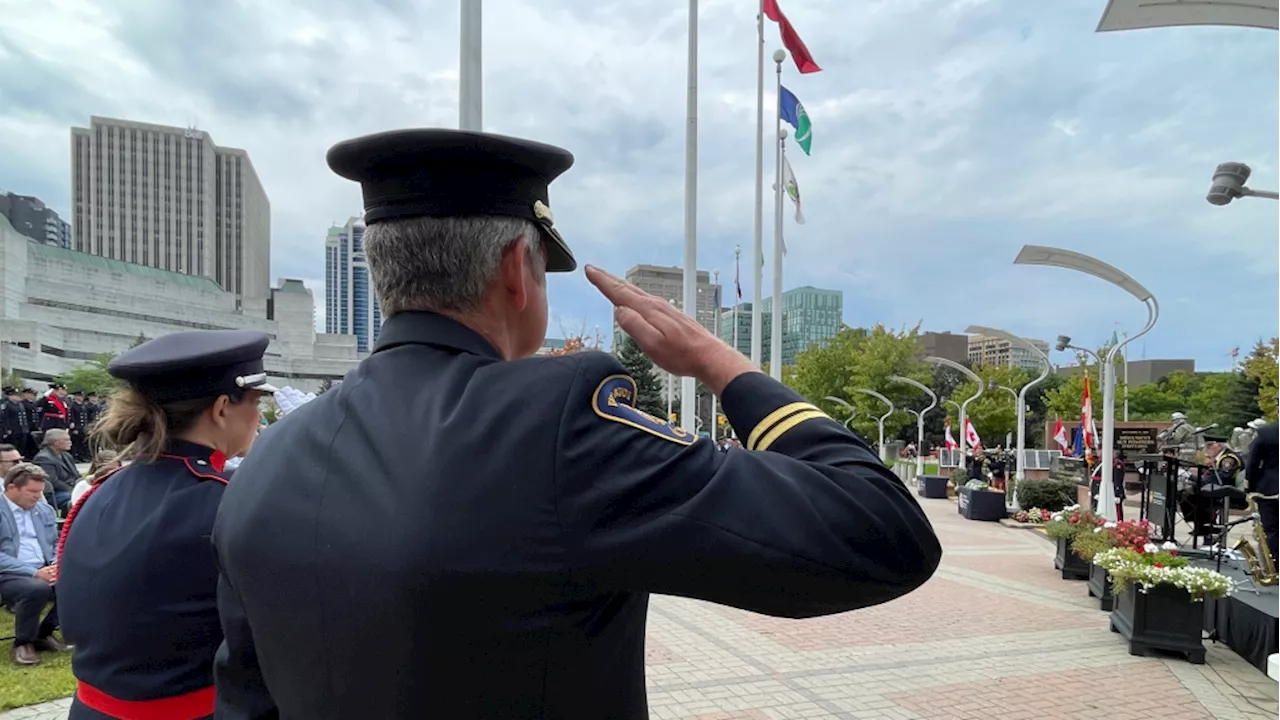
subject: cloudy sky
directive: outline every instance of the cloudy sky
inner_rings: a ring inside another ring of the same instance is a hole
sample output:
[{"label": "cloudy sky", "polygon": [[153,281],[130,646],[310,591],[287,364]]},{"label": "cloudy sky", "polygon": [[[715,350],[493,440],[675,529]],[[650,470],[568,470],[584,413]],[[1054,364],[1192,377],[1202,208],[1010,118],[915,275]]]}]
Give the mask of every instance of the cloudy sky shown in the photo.
[{"label": "cloudy sky", "polygon": [[[1203,369],[1225,368],[1230,349],[1278,332],[1278,204],[1257,198],[1215,208],[1203,200],[1213,166],[1228,159],[1250,163],[1258,188],[1279,187],[1277,34],[1254,29],[1190,28],[1095,34],[1106,0],[781,0],[823,71],[800,77],[788,60],[783,81],[807,106],[814,128],[813,156],[791,153],[808,223],[788,223],[787,287],[807,284],[844,291],[846,322],[958,331],[976,323],[1049,340],[1063,332],[1090,346],[1144,323],[1139,302],[1099,280],[1067,271],[1010,265],[1023,243],[1051,245],[1089,253],[1127,270],[1160,298],[1161,321],[1133,356],[1196,358]],[[202,128],[219,144],[247,149],[272,201],[272,277],[301,277],[323,298],[323,239],[329,226],[361,211],[358,188],[328,171],[323,154],[334,142],[371,131],[457,124],[457,0],[312,0],[308,1],[0,0],[0,189],[38,196],[68,216],[69,130],[96,115]],[[686,3],[654,0],[485,0],[485,129],[565,145],[577,155],[577,164],[552,190],[556,219],[580,259],[621,273],[635,263],[682,264]],[[731,298],[735,245],[743,245],[743,291],[749,300],[755,128],[755,0],[702,0],[701,16],[698,250],[700,268],[717,271]],[[609,308],[577,274],[551,280],[552,334],[611,323]],[[780,47],[776,25],[766,24],[767,50]]]}]

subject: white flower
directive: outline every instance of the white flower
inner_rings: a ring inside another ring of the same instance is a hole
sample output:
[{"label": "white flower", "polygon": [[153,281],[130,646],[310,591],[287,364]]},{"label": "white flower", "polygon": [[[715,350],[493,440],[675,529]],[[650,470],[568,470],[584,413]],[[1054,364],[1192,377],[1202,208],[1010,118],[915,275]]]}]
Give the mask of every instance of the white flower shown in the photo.
[{"label": "white flower", "polygon": [[1178,546],[1175,542],[1167,541],[1160,546],[1162,550],[1170,551],[1174,551],[1178,550]]},{"label": "white flower", "polygon": [[1055,513],[1051,516],[1053,521],[1058,522],[1063,521],[1064,517],[1062,513]]},{"label": "white flower", "polygon": [[1100,533],[1102,530],[1102,528],[1100,527],[1094,527],[1093,530],[1094,533]]},{"label": "white flower", "polygon": [[1111,529],[1117,527],[1117,523],[1113,521],[1106,521],[1103,526],[1104,528]]},{"label": "white flower", "polygon": [[1143,552],[1150,554],[1156,553],[1160,551],[1160,547],[1153,543],[1147,542],[1143,547]]}]

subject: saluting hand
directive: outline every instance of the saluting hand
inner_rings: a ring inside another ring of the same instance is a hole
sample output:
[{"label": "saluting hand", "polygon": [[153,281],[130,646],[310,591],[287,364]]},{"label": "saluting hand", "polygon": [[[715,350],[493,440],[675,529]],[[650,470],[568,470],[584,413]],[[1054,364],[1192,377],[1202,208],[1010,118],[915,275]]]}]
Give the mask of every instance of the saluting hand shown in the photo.
[{"label": "saluting hand", "polygon": [[750,361],[711,333],[693,318],[685,315],[667,302],[595,266],[589,265],[584,270],[588,279],[615,307],[615,317],[620,327],[633,338],[644,353],[660,368],[675,375],[695,377],[718,396],[727,384],[740,374],[758,370]]}]

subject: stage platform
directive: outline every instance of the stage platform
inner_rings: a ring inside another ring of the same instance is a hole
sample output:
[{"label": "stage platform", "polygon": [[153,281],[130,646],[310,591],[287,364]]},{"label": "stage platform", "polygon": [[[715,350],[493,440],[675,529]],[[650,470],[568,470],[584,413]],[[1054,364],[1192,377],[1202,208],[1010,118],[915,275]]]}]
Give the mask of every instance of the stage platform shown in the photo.
[{"label": "stage platform", "polygon": [[[1238,586],[1233,596],[1218,600],[1210,599],[1205,600],[1204,630],[1213,638],[1216,631],[1216,640],[1226,645],[1264,674],[1268,672],[1268,658],[1280,652],[1280,590],[1276,587],[1255,587],[1251,580]],[[1249,577],[1236,561],[1224,561],[1220,571],[1237,583]],[[1214,569],[1216,564],[1211,560],[1195,559],[1193,565]]]}]

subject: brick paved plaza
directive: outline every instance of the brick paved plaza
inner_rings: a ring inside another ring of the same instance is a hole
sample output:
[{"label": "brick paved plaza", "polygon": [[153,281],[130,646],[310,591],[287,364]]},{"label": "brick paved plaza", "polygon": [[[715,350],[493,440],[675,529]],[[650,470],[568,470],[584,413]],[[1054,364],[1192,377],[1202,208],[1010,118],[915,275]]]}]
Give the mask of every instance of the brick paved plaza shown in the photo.
[{"label": "brick paved plaza", "polygon": [[[1087,595],[1085,583],[1061,580],[1052,565],[1053,545],[1034,532],[963,520],[952,501],[922,500],[947,550],[938,574],[918,592],[891,604],[832,618],[801,621],[777,620],[690,600],[660,597],[652,602],[647,653],[652,718],[704,720],[779,720],[787,718],[834,718],[959,719],[1104,718],[1114,720],[1272,719],[1277,717],[1277,684],[1224,647],[1210,645],[1207,665],[1130,656],[1121,638],[1108,631],[1108,618]],[[66,701],[0,714],[0,720],[66,718]]]}]

